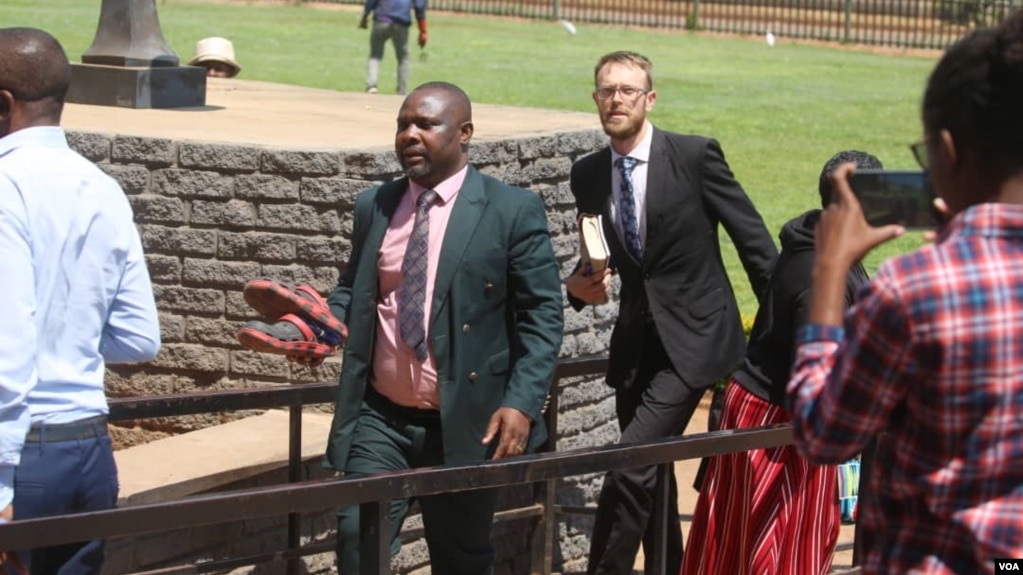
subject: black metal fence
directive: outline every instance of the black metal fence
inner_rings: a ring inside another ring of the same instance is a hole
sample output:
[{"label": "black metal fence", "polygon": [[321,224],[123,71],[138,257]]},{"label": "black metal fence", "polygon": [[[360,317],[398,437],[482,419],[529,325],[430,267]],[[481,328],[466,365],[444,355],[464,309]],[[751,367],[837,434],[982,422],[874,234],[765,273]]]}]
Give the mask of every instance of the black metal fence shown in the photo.
[{"label": "black metal fence", "polygon": [[[657,465],[658,482],[653,519],[657,536],[651,557],[655,563],[654,574],[665,574],[665,555],[668,519],[668,479],[674,461],[791,444],[790,425],[708,433],[638,445],[611,446],[517,457],[472,466],[427,468],[349,480],[298,481],[302,405],[334,401],[337,383],[111,400],[110,420],[121,420],[286,406],[291,410],[289,484],[196,496],[162,503],[134,505],[112,510],[18,521],[0,525],[0,539],[4,547],[16,549],[63,544],[76,541],[165,531],[282,515],[289,515],[288,536],[279,549],[257,555],[163,568],[151,573],[160,575],[205,573],[271,561],[287,561],[288,573],[298,573],[298,557],[333,550],[333,542],[326,541],[300,546],[297,527],[299,515],[345,504],[360,504],[362,524],[362,574],[389,574],[389,501],[394,498],[467,490],[534,484],[534,504],[499,512],[496,521],[529,519],[534,522],[530,542],[530,573],[551,574],[557,506],[555,500],[555,481],[560,478],[647,465]],[[606,357],[561,361],[545,418],[552,431],[557,429],[557,391],[560,378],[596,375],[606,370]]]},{"label": "black metal fence", "polygon": [[[745,35],[765,35],[769,32],[777,37],[889,46],[901,48],[944,49],[973,27],[990,26],[1000,21],[1015,8],[1023,5],[1023,0],[429,0],[430,10],[538,19],[548,19],[613,25],[698,30]],[[364,0],[325,0],[330,2],[362,5]]]}]

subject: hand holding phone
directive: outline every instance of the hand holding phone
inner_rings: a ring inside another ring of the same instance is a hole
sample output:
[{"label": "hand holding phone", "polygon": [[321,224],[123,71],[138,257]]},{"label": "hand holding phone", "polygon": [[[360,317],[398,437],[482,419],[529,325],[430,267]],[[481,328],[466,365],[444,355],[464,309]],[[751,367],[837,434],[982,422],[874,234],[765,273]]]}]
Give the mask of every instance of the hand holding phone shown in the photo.
[{"label": "hand holding phone", "polygon": [[[830,202],[822,212],[816,228],[815,249],[819,259],[841,271],[840,278],[844,278],[849,268],[877,246],[902,235],[907,228],[901,223],[888,223],[895,220],[904,221],[903,217],[893,217],[887,212],[888,204],[877,199],[885,199],[882,194],[865,193],[864,182],[876,183],[876,180],[884,180],[889,177],[879,170],[857,169],[853,163],[845,163],[831,173],[832,195]],[[852,183],[858,178],[860,192],[854,191]],[[883,190],[885,186],[874,186]]]},{"label": "hand holding phone", "polygon": [[858,169],[849,175],[848,181],[861,206],[865,219],[871,226],[878,227],[895,224],[910,229],[922,229],[931,230],[940,226],[941,217],[934,205],[935,195],[927,173],[922,171],[909,171]]},{"label": "hand holding phone", "polygon": [[851,185],[853,176],[867,170],[857,170],[855,163],[849,162],[839,166],[831,172],[830,177],[832,195],[829,203],[821,213],[815,231],[815,253],[809,315],[809,322],[828,325],[842,325],[847,276],[850,269],[876,247],[902,235],[906,229],[900,225],[882,225],[878,227],[870,224],[865,216],[866,207],[859,201]]}]

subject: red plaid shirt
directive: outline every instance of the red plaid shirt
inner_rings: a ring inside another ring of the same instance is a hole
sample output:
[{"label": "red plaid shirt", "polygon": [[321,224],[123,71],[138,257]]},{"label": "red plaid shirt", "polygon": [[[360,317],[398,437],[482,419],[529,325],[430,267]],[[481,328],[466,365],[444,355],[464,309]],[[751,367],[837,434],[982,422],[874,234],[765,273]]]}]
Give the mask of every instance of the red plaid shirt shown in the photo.
[{"label": "red plaid shirt", "polygon": [[821,463],[841,463],[856,454],[882,431],[870,485],[875,496],[860,505],[866,555],[863,573],[954,573],[968,575],[994,572],[994,558],[1023,558],[1023,206],[993,203],[975,206],[956,216],[936,243],[886,262],[846,316],[844,330],[811,324],[803,330],[788,391],[797,449],[806,456]]}]

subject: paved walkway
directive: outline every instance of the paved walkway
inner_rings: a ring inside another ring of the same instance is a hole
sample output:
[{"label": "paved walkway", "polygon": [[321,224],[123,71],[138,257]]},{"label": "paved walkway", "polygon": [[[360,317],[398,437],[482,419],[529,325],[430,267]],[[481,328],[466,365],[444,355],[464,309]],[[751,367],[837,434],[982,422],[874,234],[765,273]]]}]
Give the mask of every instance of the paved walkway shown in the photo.
[{"label": "paved walkway", "polygon": [[[246,80],[209,78],[206,107],[155,110],[67,104],[62,123],[69,129],[112,134],[168,138],[176,140],[248,144],[291,149],[368,149],[393,147],[396,115],[403,100],[400,96],[377,94],[349,93]],[[599,128],[597,114],[480,104],[473,104],[475,140],[488,141],[515,137]]]}]

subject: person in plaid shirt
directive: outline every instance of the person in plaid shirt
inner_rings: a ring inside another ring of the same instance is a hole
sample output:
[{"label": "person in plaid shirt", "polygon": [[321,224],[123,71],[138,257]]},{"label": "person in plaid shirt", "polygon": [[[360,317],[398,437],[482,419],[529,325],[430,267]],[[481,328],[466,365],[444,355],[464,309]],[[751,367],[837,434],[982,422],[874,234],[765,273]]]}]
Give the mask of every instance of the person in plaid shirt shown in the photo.
[{"label": "person in plaid shirt", "polygon": [[885,262],[842,321],[846,272],[873,247],[902,234],[902,227],[870,228],[846,180],[854,166],[845,165],[835,174],[835,199],[822,215],[818,230],[809,322],[800,332],[796,362],[788,389],[796,446],[803,455],[821,463],[841,463],[860,451],[877,433],[887,433],[878,449],[870,486],[874,496],[861,502],[865,558],[863,573],[963,574],[994,573],[995,558],[1023,558],[1023,10],[1017,10],[995,28],[974,31],[949,49],[930,76],[923,101],[924,141],[912,147],[944,205],[947,220],[934,243]]}]

